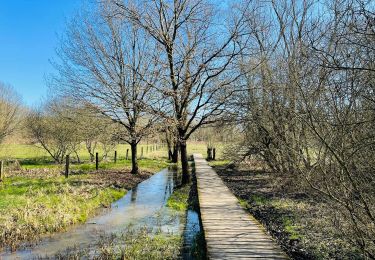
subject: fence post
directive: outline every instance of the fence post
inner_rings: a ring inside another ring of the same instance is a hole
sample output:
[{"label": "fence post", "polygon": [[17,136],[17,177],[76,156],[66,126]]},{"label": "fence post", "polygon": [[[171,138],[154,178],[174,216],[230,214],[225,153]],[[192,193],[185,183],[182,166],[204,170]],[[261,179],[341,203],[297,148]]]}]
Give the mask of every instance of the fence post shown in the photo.
[{"label": "fence post", "polygon": [[126,152],[126,160],[128,160],[129,149],[127,149]]},{"label": "fence post", "polygon": [[69,166],[70,160],[69,159],[69,155],[66,155],[66,159],[65,170],[65,177],[68,178],[69,174]]},{"label": "fence post", "polygon": [[141,147],[141,158],[143,158],[143,147]]},{"label": "fence post", "polygon": [[4,172],[4,163],[1,159],[0,164],[0,182],[3,181],[5,173]]},{"label": "fence post", "polygon": [[213,148],[213,160],[216,160],[216,148]]},{"label": "fence post", "polygon": [[96,153],[96,170],[98,170],[99,166],[99,156],[97,151]]},{"label": "fence post", "polygon": [[117,151],[115,151],[114,156],[114,163],[117,163]]}]

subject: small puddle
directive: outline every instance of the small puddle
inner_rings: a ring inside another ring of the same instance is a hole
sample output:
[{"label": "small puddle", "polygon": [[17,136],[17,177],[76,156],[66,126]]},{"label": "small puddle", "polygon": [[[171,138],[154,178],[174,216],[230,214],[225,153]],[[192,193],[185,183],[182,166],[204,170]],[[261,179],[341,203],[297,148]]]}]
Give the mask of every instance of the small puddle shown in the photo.
[{"label": "small puddle", "polygon": [[0,253],[0,259],[29,259],[43,257],[51,257],[70,248],[90,248],[90,246],[98,243],[101,237],[115,233],[125,231],[130,227],[145,227],[151,230],[156,229],[166,232],[176,234],[180,234],[184,231],[184,247],[183,258],[188,259],[192,259],[188,253],[189,247],[194,241],[194,237],[200,230],[198,214],[190,209],[187,213],[185,229],[179,214],[165,206],[166,202],[173,191],[177,178],[177,172],[173,169],[164,169],[141,183],[131,190],[122,198],[112,204],[110,209],[105,211],[98,216],[92,218],[84,224],[74,226],[65,232],[51,235],[42,239],[35,247],[22,249],[12,253],[8,252]]}]

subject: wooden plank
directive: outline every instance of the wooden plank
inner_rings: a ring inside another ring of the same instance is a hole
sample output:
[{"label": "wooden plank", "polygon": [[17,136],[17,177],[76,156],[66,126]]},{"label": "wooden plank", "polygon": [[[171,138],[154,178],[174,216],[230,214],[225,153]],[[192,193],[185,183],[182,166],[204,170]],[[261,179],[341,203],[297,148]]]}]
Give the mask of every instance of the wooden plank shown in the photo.
[{"label": "wooden plank", "polygon": [[240,206],[237,199],[230,191],[221,179],[216,173],[208,164],[201,154],[194,154],[197,182],[198,194],[202,223],[206,239],[208,255],[209,259],[288,259],[287,255],[283,252],[279,246],[265,231],[261,224],[258,222]]}]

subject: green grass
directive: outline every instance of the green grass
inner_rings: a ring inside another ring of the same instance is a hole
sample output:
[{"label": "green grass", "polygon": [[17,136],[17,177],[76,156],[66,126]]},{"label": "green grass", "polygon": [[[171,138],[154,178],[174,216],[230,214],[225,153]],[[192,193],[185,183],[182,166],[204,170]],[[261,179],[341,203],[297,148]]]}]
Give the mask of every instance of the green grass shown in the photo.
[{"label": "green grass", "polygon": [[[44,149],[37,145],[21,144],[0,144],[0,159],[16,159],[27,162],[28,161],[32,162],[33,160],[42,161],[52,162],[52,161],[49,155]],[[152,158],[167,157],[167,147],[161,147],[160,149],[151,151],[151,147],[155,147],[155,144],[148,144],[142,143],[139,144],[137,153],[138,157],[141,157],[143,147],[143,157]],[[205,142],[188,142],[187,146],[188,154],[199,153],[206,157],[207,151],[207,146]],[[118,153],[118,158],[123,160],[126,156],[126,152],[128,148],[130,157],[130,146],[127,144],[118,144],[108,155],[108,160],[113,160],[115,149]],[[89,154],[82,144],[78,152],[80,159],[85,161],[89,160]],[[216,150],[217,158],[221,158],[224,145],[222,144],[217,144]],[[101,157],[103,150],[99,148],[97,151]],[[74,158],[73,154],[71,158]]]},{"label": "green grass", "polygon": [[190,185],[186,185],[182,187],[177,189],[176,189],[168,199],[167,202],[167,207],[174,209],[180,212],[184,212],[187,210],[188,204],[189,193],[190,189]]},{"label": "green grass", "polygon": [[164,234],[160,233],[161,234],[151,235],[147,232],[143,232],[130,239],[128,237],[125,242],[128,246],[124,247],[119,255],[114,258],[121,259],[177,259],[179,254],[182,243],[182,239],[181,235]]},{"label": "green grass", "polygon": [[[38,145],[20,144],[0,144],[0,159],[18,159],[20,160],[25,159],[44,158],[51,161],[49,154],[42,148]],[[160,157],[160,155],[167,156],[166,147],[151,151],[151,147],[155,147],[155,144],[139,144],[137,152],[138,157],[141,157],[143,147],[143,156],[151,158]],[[118,158],[126,158],[126,152],[129,148],[129,157],[130,155],[130,145],[126,144],[119,144],[107,155],[112,161],[114,154],[115,149],[118,153]],[[83,144],[82,144],[78,152],[79,157],[83,160],[89,160],[89,155]],[[99,147],[96,151],[101,157],[103,154],[103,150]]]},{"label": "green grass", "polygon": [[250,207],[248,202],[246,200],[239,198],[238,199],[239,203],[242,208],[247,209]]},{"label": "green grass", "polygon": [[166,233],[151,233],[145,228],[134,230],[131,229],[120,234],[114,234],[102,237],[98,243],[94,246],[94,252],[81,248],[71,248],[54,256],[55,259],[91,259],[95,255],[95,259],[148,259],[152,260],[165,259],[167,260],[178,259],[182,243],[182,239],[181,235]]},{"label": "green grass", "polygon": [[214,161],[209,161],[208,164],[212,167],[216,167],[225,166],[229,164],[231,162],[228,160],[216,160]]},{"label": "green grass", "polygon": [[[158,171],[162,169],[167,167],[169,165],[166,159],[155,159],[146,158],[142,159],[138,159],[138,163],[141,170],[154,171]],[[131,167],[131,161],[129,160],[118,160],[117,163],[111,162],[100,162],[99,165],[99,169],[121,169],[126,168],[130,169]],[[93,163],[86,163],[82,164],[78,164],[72,165],[72,170],[90,171],[95,170],[95,164]]]},{"label": "green grass", "polygon": [[[65,169],[65,165],[56,164],[43,158],[38,158],[31,160],[21,160],[22,169],[28,170],[33,169],[53,169],[62,171]],[[137,160],[141,170],[145,170],[151,172],[158,171],[168,166],[167,158],[145,158]],[[131,160],[119,159],[116,163],[109,161],[99,161],[99,168],[104,170],[109,169],[131,169]],[[86,162],[81,164],[73,163],[70,165],[70,169],[74,171],[79,171],[86,172],[95,170],[95,163]]]},{"label": "green grass", "polygon": [[36,178],[24,177],[12,177],[6,178],[4,182],[0,184],[0,246],[9,246],[14,249],[21,240],[32,240],[38,238],[40,234],[59,231],[64,229],[69,225],[86,221],[88,217],[92,216],[100,206],[109,206],[111,202],[115,201],[125,195],[126,191],[123,189],[117,189],[94,184],[86,181],[87,175],[81,175],[77,176],[72,176],[67,179],[63,177]]},{"label": "green grass", "polygon": [[289,239],[292,240],[298,240],[302,238],[303,237],[299,232],[299,226],[294,224],[294,221],[290,218],[285,216],[284,218],[283,216],[283,224],[284,228],[289,234]]}]

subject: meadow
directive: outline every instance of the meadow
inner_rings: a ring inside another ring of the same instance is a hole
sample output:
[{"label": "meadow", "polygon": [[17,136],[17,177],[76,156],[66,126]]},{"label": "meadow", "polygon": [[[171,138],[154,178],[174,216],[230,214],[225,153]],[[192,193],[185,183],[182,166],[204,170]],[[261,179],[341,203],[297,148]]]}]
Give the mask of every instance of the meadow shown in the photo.
[{"label": "meadow", "polygon": [[[29,144],[7,143],[0,145],[0,159],[11,159],[26,160],[24,161],[40,158],[42,158],[46,161],[51,161],[47,152],[41,147],[37,145]],[[151,158],[167,157],[167,148],[164,146],[156,150],[156,144],[144,144],[142,143],[138,145],[137,155],[140,157],[142,154],[142,148],[144,157]],[[196,153],[201,153],[205,155],[207,151],[207,146],[206,142],[188,142],[187,148],[189,154]],[[109,154],[109,158],[113,159],[115,149],[118,153],[118,158],[125,158],[127,149],[129,149],[129,157],[130,155],[130,145],[126,144],[118,144]],[[89,160],[89,155],[82,144],[78,154],[81,160]],[[225,145],[219,143],[217,146],[217,155],[219,158],[222,154],[223,146]],[[99,147],[97,150],[100,156],[103,154],[103,150]]]}]

